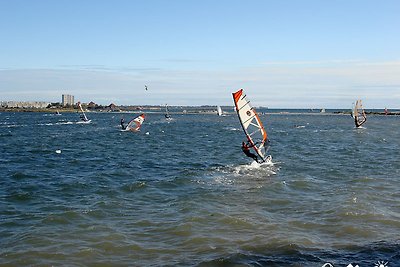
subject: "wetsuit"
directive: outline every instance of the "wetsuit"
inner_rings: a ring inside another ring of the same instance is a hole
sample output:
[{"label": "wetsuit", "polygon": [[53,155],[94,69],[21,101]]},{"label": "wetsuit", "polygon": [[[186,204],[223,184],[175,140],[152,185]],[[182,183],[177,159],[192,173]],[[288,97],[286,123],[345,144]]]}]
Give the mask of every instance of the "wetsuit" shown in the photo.
[{"label": "wetsuit", "polygon": [[242,146],[242,150],[246,156],[250,157],[251,158],[257,162],[258,162],[258,158],[255,154],[251,153],[249,149],[250,147],[246,144],[243,143]]},{"label": "wetsuit", "polygon": [[127,129],[126,128],[126,126],[124,124],[124,119],[121,119],[120,123],[123,130]]}]

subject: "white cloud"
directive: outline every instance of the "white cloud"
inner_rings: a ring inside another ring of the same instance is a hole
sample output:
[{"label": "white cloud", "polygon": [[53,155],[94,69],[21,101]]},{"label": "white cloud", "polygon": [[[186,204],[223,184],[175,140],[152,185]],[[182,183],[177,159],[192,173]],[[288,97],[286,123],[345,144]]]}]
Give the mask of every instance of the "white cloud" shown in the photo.
[{"label": "white cloud", "polygon": [[[217,71],[205,70],[194,70],[127,67],[85,66],[67,66],[57,69],[0,70],[0,84],[1,100],[36,100],[59,101],[62,93],[74,94],[76,99],[86,102],[91,100],[104,104],[112,102],[119,104],[157,104],[168,103],[172,105],[198,105],[205,104],[216,105],[232,105],[231,93],[240,88],[244,88],[254,104],[271,107],[306,108],[319,106],[329,108],[346,108],[357,98],[362,98],[370,108],[378,108],[385,106],[394,108],[399,107],[400,99],[400,61],[367,62],[360,60],[329,60],[325,61],[267,62],[251,67]],[[150,90],[144,90],[145,83]]]}]

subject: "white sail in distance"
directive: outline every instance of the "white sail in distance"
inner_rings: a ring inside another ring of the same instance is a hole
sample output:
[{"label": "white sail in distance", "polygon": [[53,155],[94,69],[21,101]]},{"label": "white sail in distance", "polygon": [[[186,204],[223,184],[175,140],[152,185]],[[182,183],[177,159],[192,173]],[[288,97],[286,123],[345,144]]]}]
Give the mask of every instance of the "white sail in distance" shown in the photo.
[{"label": "white sail in distance", "polygon": [[169,112],[168,105],[169,104],[165,104],[165,118],[168,120],[172,119],[171,118],[171,116]]},{"label": "white sail in distance", "polygon": [[217,114],[218,116],[222,116],[223,114],[221,106],[217,106]]},{"label": "white sail in distance", "polygon": [[81,103],[78,103],[78,105],[80,109],[81,113],[80,117],[81,119],[81,123],[89,123],[92,121],[88,119],[82,107]]},{"label": "white sail in distance", "polygon": [[360,127],[366,122],[367,118],[364,110],[362,105],[362,101],[361,100],[357,100],[354,106],[352,113],[352,115],[354,119],[355,125],[357,128]]}]

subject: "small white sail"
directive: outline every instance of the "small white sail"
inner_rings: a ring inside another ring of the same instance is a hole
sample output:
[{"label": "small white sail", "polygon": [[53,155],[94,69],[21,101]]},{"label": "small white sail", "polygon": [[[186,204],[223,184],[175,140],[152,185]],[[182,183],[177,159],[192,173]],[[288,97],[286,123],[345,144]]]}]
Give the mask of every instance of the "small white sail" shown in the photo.
[{"label": "small white sail", "polygon": [[171,120],[172,119],[170,114],[169,111],[167,103],[165,106],[165,117],[167,120]]},{"label": "small white sail", "polygon": [[361,100],[357,100],[354,106],[352,113],[352,115],[354,119],[355,125],[357,128],[360,127],[366,122],[367,118],[364,110],[362,104]]},{"label": "small white sail", "polygon": [[217,106],[217,114],[218,116],[222,116],[223,114],[222,108],[219,106]]},{"label": "small white sail", "polygon": [[82,107],[81,103],[80,102],[78,105],[80,109],[81,113],[80,116],[81,120],[80,123],[89,123],[92,121],[88,119]]}]

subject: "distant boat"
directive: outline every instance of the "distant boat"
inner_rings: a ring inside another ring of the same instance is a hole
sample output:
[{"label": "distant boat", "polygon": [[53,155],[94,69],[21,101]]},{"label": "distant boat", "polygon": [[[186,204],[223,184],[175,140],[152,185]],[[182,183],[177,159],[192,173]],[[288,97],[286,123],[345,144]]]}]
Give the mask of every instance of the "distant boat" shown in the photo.
[{"label": "distant boat", "polygon": [[57,115],[62,115],[57,109],[56,114]]},{"label": "distant boat", "polygon": [[242,89],[232,94],[235,105],[236,111],[238,115],[239,119],[247,139],[248,148],[252,148],[256,153],[257,158],[257,162],[267,162],[271,157],[266,155],[269,141],[267,135],[267,133],[255,109],[251,105],[245,94],[243,93],[243,89]]},{"label": "distant boat", "polygon": [[365,112],[363,108],[361,100],[357,100],[355,104],[354,105],[352,112],[352,117],[354,118],[355,126],[358,128],[362,126],[366,121],[367,120]]},{"label": "distant boat", "polygon": [[145,119],[145,114],[141,114],[130,121],[126,127],[125,130],[130,131],[136,132],[139,131]]},{"label": "distant boat", "polygon": [[92,121],[88,119],[80,103],[77,105],[79,105],[80,111],[81,112],[80,117],[81,121],[77,122],[80,123],[89,123]]},{"label": "distant boat", "polygon": [[222,108],[219,106],[217,106],[217,114],[218,116],[222,116],[223,114]]},{"label": "distant boat", "polygon": [[167,120],[171,120],[172,118],[170,114],[168,109],[168,105],[166,103],[165,108],[165,117]]},{"label": "distant boat", "polygon": [[322,108],[320,111],[320,113],[325,113],[326,112],[325,108]]}]

